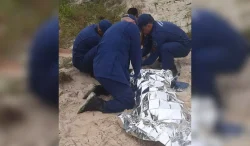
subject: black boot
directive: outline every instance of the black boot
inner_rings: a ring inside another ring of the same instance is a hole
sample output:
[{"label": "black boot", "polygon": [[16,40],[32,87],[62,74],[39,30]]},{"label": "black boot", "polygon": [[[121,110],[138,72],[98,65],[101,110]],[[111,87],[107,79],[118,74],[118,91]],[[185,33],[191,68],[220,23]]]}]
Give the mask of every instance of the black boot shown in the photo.
[{"label": "black boot", "polygon": [[162,61],[160,57],[158,60],[158,62],[160,62],[161,64]]},{"label": "black boot", "polygon": [[96,96],[95,96],[93,97],[87,101],[86,101],[87,103],[80,109],[78,113],[80,113],[88,111],[101,111],[101,113],[103,108],[104,102],[105,101],[100,98]]},{"label": "black boot", "polygon": [[96,96],[104,95],[106,96],[110,95],[109,92],[105,90],[105,89],[102,85],[98,85],[94,87],[96,88],[92,91],[96,94]]},{"label": "black boot", "polygon": [[176,66],[174,64],[174,67],[170,69],[172,71],[173,77],[175,77],[179,74],[178,73]]}]

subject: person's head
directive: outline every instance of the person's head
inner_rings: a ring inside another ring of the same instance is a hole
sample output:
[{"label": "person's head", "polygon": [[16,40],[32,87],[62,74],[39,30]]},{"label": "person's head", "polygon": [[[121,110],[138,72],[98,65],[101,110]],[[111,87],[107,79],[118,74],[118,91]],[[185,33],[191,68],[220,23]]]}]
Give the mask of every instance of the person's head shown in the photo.
[{"label": "person's head", "polygon": [[130,22],[136,24],[137,24],[137,18],[134,16],[130,14],[125,14],[124,16],[123,14],[121,21],[125,21]]},{"label": "person's head", "polygon": [[105,20],[101,20],[98,25],[98,33],[100,36],[104,36],[103,35],[108,28],[112,26],[112,24],[109,20],[103,19]]},{"label": "person's head", "polygon": [[149,14],[143,14],[139,16],[137,22],[138,22],[138,26],[141,32],[146,35],[150,33],[153,27],[154,18]]},{"label": "person's head", "polygon": [[127,14],[130,14],[138,18],[138,10],[135,8],[129,8],[127,12]]}]

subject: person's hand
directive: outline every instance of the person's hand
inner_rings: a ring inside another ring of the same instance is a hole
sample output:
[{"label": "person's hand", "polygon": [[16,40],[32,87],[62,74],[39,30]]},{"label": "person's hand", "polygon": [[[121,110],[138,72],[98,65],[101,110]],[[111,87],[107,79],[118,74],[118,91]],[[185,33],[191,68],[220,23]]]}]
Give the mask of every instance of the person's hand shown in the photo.
[{"label": "person's hand", "polygon": [[137,75],[133,75],[129,76],[131,77],[131,87],[133,90],[134,91],[138,90],[137,89],[137,81],[140,77],[141,79],[141,74],[140,73]]}]

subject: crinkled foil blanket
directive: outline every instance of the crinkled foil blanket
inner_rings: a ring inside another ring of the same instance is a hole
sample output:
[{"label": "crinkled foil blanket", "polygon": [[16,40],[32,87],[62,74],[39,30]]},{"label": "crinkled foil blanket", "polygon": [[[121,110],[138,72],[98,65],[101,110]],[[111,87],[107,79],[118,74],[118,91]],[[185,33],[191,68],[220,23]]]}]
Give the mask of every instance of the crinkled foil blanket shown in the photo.
[{"label": "crinkled foil blanket", "polygon": [[184,103],[177,98],[174,90],[170,88],[171,86],[171,81],[174,79],[172,75],[171,71],[160,70],[146,69],[141,69],[141,78],[138,79],[136,83],[134,81],[130,81],[136,85],[136,95],[135,99],[136,103],[136,107],[130,112],[124,112],[118,116],[123,123],[123,127],[127,133],[144,140],[154,141],[158,141],[167,146],[184,146],[191,145],[191,119],[190,112],[184,108]]}]

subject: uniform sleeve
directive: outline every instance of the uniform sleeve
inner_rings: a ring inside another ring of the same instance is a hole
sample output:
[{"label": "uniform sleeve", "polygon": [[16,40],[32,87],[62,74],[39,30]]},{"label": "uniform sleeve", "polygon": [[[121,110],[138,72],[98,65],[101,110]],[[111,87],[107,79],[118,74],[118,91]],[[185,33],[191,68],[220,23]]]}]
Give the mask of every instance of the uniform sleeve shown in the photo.
[{"label": "uniform sleeve", "polygon": [[152,42],[151,40],[152,44],[152,48],[156,48],[155,49],[154,53],[152,50],[150,54],[150,55],[147,59],[143,61],[142,66],[148,65],[152,65],[160,55],[160,49],[162,45],[165,41],[166,37],[165,39],[165,34],[162,32],[158,32],[152,36]]},{"label": "uniform sleeve", "polygon": [[140,33],[138,27],[134,24],[130,23],[132,24],[129,24],[128,29],[131,42],[130,49],[130,53],[129,51],[131,63],[133,67],[135,74],[135,76],[139,75],[141,67],[141,63],[142,55],[140,41]]},{"label": "uniform sleeve", "polygon": [[143,46],[142,53],[142,57],[144,57],[149,54],[152,48],[152,38],[151,40],[149,36],[148,35],[145,39]]},{"label": "uniform sleeve", "polygon": [[149,57],[143,61],[142,66],[148,65],[152,65],[156,60],[159,56],[159,52],[157,48],[155,52],[151,52]]}]

